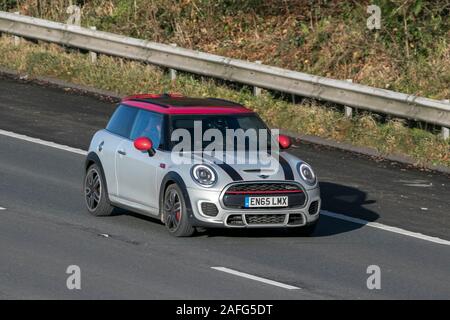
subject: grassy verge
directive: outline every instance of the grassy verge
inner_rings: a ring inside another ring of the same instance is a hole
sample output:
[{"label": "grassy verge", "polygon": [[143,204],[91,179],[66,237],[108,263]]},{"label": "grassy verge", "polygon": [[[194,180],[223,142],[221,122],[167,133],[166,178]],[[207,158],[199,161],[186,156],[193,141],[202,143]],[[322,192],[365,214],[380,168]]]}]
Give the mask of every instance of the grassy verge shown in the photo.
[{"label": "grassy verge", "polygon": [[47,44],[38,45],[24,42],[18,47],[11,46],[11,37],[3,36],[0,40],[0,65],[12,69],[34,76],[51,76],[75,83],[112,91],[122,95],[144,92],[177,92],[191,96],[208,96],[225,98],[242,103],[256,111],[272,126],[304,134],[308,134],[350,143],[361,146],[373,147],[383,153],[394,153],[407,155],[417,160],[417,164],[429,164],[450,166],[450,142],[442,140],[432,133],[418,129],[410,129],[400,120],[394,119],[380,124],[371,114],[360,114],[349,120],[340,111],[326,105],[320,105],[310,100],[296,105],[274,98],[267,92],[258,97],[253,96],[249,88],[235,90],[211,80],[207,80],[181,73],[173,83],[165,71],[156,67],[136,62],[100,55],[97,64],[91,64],[88,55],[74,51],[70,53],[55,45]]},{"label": "grassy verge", "polygon": [[[103,0],[4,0],[0,2],[0,10],[19,11],[23,14],[65,23],[68,17],[66,9],[70,2],[81,6],[83,26],[95,26],[101,30],[164,43],[175,43],[183,47],[251,61],[260,60],[266,64],[338,79],[353,79],[353,82],[436,99],[450,99],[450,0],[363,0],[353,1],[323,0],[317,1],[303,0]],[[376,31],[367,30],[366,23],[369,15],[366,11],[369,4],[377,4],[381,9],[381,29]]]}]

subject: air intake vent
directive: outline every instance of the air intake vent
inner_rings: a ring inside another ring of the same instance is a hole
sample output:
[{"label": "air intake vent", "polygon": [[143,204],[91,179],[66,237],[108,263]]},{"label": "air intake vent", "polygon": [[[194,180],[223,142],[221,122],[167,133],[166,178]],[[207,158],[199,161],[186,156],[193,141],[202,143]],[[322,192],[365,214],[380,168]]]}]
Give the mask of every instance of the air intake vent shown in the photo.
[{"label": "air intake vent", "polygon": [[262,225],[269,224],[267,225],[274,224],[283,224],[285,220],[286,215],[284,214],[262,214],[256,215],[246,214],[245,217],[247,224],[252,225]]},{"label": "air intake vent", "polygon": [[241,215],[230,215],[227,220],[227,224],[231,226],[243,226],[244,224],[243,220]]},{"label": "air intake vent", "polygon": [[319,202],[317,201],[315,201],[311,203],[309,207],[308,211],[310,215],[313,215],[317,213],[319,208]]},{"label": "air intake vent", "polygon": [[302,214],[290,214],[288,224],[291,225],[303,225],[304,223],[304,219]]},{"label": "air intake vent", "polygon": [[213,217],[217,216],[218,213],[218,209],[216,205],[212,203],[208,202],[202,202],[201,205],[201,210],[203,214],[209,216]]}]

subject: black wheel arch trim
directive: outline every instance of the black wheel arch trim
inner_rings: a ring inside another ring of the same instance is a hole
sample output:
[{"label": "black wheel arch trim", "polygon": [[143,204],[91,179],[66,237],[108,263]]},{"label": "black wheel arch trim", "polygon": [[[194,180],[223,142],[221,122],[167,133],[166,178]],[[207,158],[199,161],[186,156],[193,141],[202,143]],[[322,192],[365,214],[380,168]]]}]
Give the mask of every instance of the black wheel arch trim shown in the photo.
[{"label": "black wheel arch trim", "polygon": [[189,220],[192,226],[197,227],[203,226],[207,226],[208,224],[201,221],[196,218],[193,212],[192,206],[186,185],[182,177],[176,172],[170,171],[164,177],[162,181],[160,186],[159,203],[159,212],[160,216],[162,215],[164,196],[164,194],[169,182],[172,182],[177,184],[181,190],[185,203],[186,208],[188,215]]},{"label": "black wheel arch trim", "polygon": [[104,188],[107,200],[110,201],[109,197],[108,188],[104,171],[101,161],[97,154],[95,152],[91,151],[87,156],[85,162],[85,173],[86,173],[91,164],[94,163],[98,166],[101,172],[101,176],[103,184],[104,184]]}]

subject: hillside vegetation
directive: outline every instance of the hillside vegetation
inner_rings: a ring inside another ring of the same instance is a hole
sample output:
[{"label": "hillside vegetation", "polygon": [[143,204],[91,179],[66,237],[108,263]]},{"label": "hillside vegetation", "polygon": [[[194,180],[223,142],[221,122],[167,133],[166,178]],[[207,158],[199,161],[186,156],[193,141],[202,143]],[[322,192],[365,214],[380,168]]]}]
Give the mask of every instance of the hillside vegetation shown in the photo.
[{"label": "hillside vegetation", "polygon": [[[375,0],[371,1],[309,0],[90,0],[2,0],[0,4],[0,9],[12,11],[19,10],[23,14],[64,22],[68,16],[66,9],[70,1],[82,7],[82,25],[96,27],[102,30],[165,43],[176,43],[180,46],[252,61],[260,60],[267,64],[338,79],[351,79],[355,82],[438,99],[450,99],[450,0]],[[366,26],[366,21],[369,16],[365,9],[372,3],[381,7],[381,31],[369,31]]]},{"label": "hillside vegetation", "polygon": [[[322,1],[293,1],[219,0],[215,1],[197,0],[158,0],[150,1],[136,0],[78,1],[83,11],[83,25],[156,41],[170,43],[232,57],[252,60],[261,60],[265,63],[340,79],[352,78],[356,82],[440,99],[449,98],[450,67],[448,1],[378,1],[384,12],[381,31],[369,31],[366,27],[366,2]],[[93,64],[87,53],[50,44],[21,41],[19,46],[14,46],[12,37],[5,34],[0,39],[0,65],[20,72],[24,78],[36,76],[51,76],[75,83],[112,91],[122,95],[144,92],[179,92],[188,96],[219,97],[240,102],[256,111],[273,127],[286,129],[290,131],[375,148],[383,154],[399,154],[411,156],[418,165],[442,165],[450,167],[450,140],[445,141],[435,134],[437,128],[390,117],[383,117],[359,110],[352,118],[345,117],[338,105],[305,99],[296,104],[277,98],[273,92],[263,90],[262,95],[255,98],[249,86],[232,86],[227,83],[180,72],[175,82],[171,80],[166,69],[124,59],[99,55],[97,63]],[[69,2],[61,0],[0,0],[0,9],[15,11],[20,8],[20,13],[60,21],[67,19],[66,8]]]}]

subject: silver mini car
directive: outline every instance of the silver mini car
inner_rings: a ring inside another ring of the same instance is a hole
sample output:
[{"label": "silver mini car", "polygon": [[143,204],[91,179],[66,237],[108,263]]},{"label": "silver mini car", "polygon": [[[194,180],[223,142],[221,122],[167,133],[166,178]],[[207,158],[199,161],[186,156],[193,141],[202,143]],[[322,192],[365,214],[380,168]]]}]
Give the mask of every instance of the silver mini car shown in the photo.
[{"label": "silver mini car", "polygon": [[[153,95],[149,94],[126,97],[121,101],[105,129],[98,131],[93,137],[86,160],[84,184],[85,200],[88,211],[97,216],[108,216],[117,207],[161,219],[173,236],[191,236],[198,227],[207,228],[282,228],[308,235],[313,232],[318,220],[321,202],[317,178],[309,165],[300,159],[279,149],[287,149],[290,145],[289,136],[275,135],[254,112],[237,103],[215,98],[190,98],[172,94]],[[253,154],[265,154],[265,162],[259,161],[249,161]],[[230,136],[232,143],[240,139],[240,144],[229,146]],[[221,144],[227,146],[220,151]]]}]

